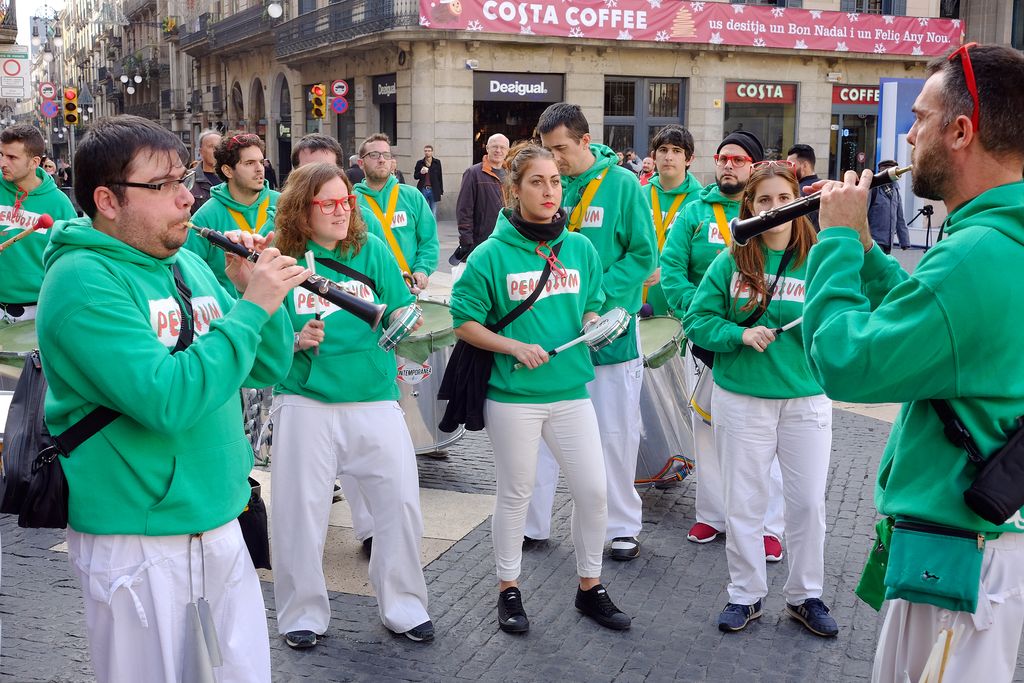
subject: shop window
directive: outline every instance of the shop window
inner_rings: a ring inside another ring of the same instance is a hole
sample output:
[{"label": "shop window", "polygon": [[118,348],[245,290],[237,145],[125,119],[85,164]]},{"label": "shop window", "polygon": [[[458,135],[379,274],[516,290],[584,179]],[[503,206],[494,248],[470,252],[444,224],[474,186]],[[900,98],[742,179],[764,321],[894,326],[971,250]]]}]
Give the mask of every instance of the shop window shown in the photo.
[{"label": "shop window", "polygon": [[840,0],[840,11],[844,12],[865,13],[905,16],[907,12],[906,6],[908,0]]},{"label": "shop window", "polygon": [[[940,18],[956,19],[960,19],[960,0],[940,0]],[[1019,0],[1015,4],[1019,4]]]},{"label": "shop window", "polygon": [[379,104],[380,126],[380,132],[387,134],[393,147],[397,144],[397,104],[394,102],[383,102]]},{"label": "shop window", "polygon": [[670,123],[684,123],[685,101],[685,81],[680,79],[636,78],[632,77],[608,77],[605,82],[604,133],[604,144],[617,151],[633,148],[641,158],[649,152],[650,142],[661,127]]},{"label": "shop window", "polygon": [[794,143],[797,102],[797,85],[790,83],[778,83],[737,81],[726,83],[724,134],[742,130],[753,133],[762,142],[767,160],[785,158],[786,152]]},{"label": "shop window", "polygon": [[317,3],[316,0],[299,0],[298,5],[298,12],[300,15],[314,11],[317,7]]}]

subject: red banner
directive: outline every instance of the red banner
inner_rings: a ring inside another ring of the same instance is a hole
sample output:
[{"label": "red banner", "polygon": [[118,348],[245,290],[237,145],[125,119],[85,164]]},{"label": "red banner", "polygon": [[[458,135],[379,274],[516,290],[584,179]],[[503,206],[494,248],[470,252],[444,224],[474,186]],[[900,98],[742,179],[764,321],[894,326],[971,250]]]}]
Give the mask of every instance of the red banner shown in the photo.
[{"label": "red banner", "polygon": [[878,105],[880,89],[878,86],[852,86],[833,86],[833,96],[832,101],[834,104]]},{"label": "red banner", "polygon": [[683,2],[672,0],[420,0],[420,25],[443,30],[461,30],[509,34],[665,42],[719,44],[797,50],[928,56],[943,55],[963,41],[962,21],[948,19],[907,17],[710,2]]}]

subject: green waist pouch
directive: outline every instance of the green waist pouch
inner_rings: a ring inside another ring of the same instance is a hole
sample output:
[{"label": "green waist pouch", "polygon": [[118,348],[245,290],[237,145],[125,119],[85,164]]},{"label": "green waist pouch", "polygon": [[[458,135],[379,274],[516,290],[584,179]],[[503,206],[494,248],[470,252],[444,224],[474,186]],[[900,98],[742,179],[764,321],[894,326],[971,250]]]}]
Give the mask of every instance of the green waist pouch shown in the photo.
[{"label": "green waist pouch", "polygon": [[[901,518],[893,523],[889,549],[889,556],[884,578],[886,600],[898,598],[917,603],[926,603],[950,610],[974,613],[977,607],[986,534],[978,532],[943,526],[913,519]],[[989,539],[999,534],[988,534]]]},{"label": "green waist pouch", "polygon": [[889,550],[894,520],[890,516],[880,520],[876,525],[876,539],[873,545],[855,592],[858,597],[877,611],[881,609],[886,594],[885,577],[889,559]]}]

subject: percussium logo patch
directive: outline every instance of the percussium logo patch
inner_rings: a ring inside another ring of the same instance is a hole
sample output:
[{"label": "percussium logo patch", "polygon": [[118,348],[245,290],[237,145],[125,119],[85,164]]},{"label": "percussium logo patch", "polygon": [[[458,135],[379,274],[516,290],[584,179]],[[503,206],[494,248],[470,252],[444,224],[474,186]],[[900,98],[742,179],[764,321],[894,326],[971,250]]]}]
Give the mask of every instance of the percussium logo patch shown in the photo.
[{"label": "percussium logo patch", "polygon": [[[805,280],[789,277],[784,277],[779,281],[772,301],[783,301],[803,303],[805,299]],[[752,293],[748,285],[740,283],[738,273],[734,273],[731,280],[730,291],[735,299],[744,301],[750,298]],[[764,278],[769,284],[775,277],[775,273],[765,273]]]},{"label": "percussium logo patch", "polygon": [[[177,300],[173,296],[149,301],[151,325],[160,342],[169,348],[173,348],[177,343],[182,327],[181,309]],[[192,299],[192,311],[195,335],[200,336],[209,331],[211,322],[223,316],[219,304],[215,298],[210,296],[197,296]]]},{"label": "percussium logo patch", "polygon": [[[520,273],[511,273],[506,276],[507,293],[510,301],[521,301],[526,299],[534,290],[540,278],[542,271],[538,270]],[[539,295],[538,300],[543,299],[548,296],[560,294],[575,294],[580,292],[580,275],[577,269],[568,269],[563,276],[552,273],[545,285],[544,291]]]}]

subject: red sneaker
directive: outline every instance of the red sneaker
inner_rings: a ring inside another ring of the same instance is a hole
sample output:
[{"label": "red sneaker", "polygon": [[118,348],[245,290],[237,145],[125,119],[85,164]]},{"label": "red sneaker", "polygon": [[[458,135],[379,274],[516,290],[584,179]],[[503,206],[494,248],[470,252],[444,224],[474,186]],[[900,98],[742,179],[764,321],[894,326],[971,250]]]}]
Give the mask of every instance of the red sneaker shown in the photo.
[{"label": "red sneaker", "polygon": [[687,536],[688,540],[695,543],[702,544],[714,541],[721,532],[708,524],[697,522],[690,529]]},{"label": "red sneaker", "polygon": [[784,553],[783,548],[779,539],[772,535],[764,535],[763,539],[764,543],[766,561],[771,562],[780,562]]}]

